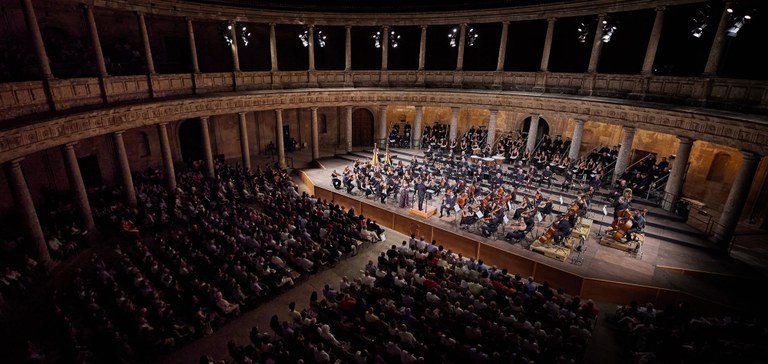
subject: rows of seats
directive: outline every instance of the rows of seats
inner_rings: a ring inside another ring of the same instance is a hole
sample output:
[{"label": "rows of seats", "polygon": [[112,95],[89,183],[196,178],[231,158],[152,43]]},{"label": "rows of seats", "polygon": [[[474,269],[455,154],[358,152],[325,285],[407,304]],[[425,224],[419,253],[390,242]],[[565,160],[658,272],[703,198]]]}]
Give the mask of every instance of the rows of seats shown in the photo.
[{"label": "rows of seats", "polygon": [[[481,260],[468,259],[443,248],[435,242],[429,243],[412,237],[411,242],[393,245],[375,261],[369,261],[358,278],[342,278],[337,287],[326,286],[322,293],[312,292],[308,308],[299,311],[293,303],[288,307],[290,319],[280,322],[275,315],[270,326],[271,332],[255,327],[251,333],[250,343],[228,343],[229,354],[235,363],[265,362],[269,361],[317,363],[348,362],[355,363],[458,363],[462,362],[509,363],[525,363],[536,362],[567,363],[581,360],[599,311],[592,301],[570,295],[543,282],[511,274],[507,270],[487,265]],[[217,362],[209,356],[202,356],[201,363]]]}]

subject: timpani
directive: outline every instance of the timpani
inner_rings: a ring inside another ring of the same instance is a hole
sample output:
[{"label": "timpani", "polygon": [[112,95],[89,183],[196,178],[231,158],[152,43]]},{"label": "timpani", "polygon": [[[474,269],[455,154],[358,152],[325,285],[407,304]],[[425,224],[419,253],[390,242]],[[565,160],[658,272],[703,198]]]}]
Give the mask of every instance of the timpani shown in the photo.
[{"label": "timpani", "polygon": [[470,159],[473,164],[476,164],[480,162],[481,158],[479,155],[471,155]]},{"label": "timpani", "polygon": [[500,155],[496,155],[492,157],[495,161],[497,165],[500,165],[504,163],[505,157]]},{"label": "timpani", "polygon": [[493,165],[494,161],[494,159],[489,157],[487,158],[482,158],[483,162],[484,165],[489,166]]}]

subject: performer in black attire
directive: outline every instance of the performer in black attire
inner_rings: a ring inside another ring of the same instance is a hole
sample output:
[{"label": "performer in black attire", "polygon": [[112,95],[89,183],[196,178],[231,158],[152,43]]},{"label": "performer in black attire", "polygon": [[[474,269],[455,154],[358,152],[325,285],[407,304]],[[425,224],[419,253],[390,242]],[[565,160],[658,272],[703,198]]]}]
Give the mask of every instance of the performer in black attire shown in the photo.
[{"label": "performer in black attire", "polygon": [[418,179],[417,180],[416,187],[415,187],[418,198],[418,208],[420,211],[424,211],[423,206],[424,200],[426,196],[426,191],[427,187],[426,186],[421,178],[420,178]]}]

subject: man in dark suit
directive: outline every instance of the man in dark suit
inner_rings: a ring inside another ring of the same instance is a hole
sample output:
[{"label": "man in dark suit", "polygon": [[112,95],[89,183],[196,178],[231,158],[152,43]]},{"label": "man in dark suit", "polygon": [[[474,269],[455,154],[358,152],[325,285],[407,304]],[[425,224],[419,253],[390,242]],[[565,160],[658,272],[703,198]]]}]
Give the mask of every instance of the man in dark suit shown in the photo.
[{"label": "man in dark suit", "polygon": [[418,207],[420,211],[424,211],[423,207],[423,203],[426,196],[426,192],[427,188],[422,179],[420,177],[417,181],[415,189],[418,197]]},{"label": "man in dark suit", "polygon": [[556,225],[557,230],[554,234],[554,240],[556,245],[562,245],[565,237],[569,236],[573,228],[573,226],[567,218],[562,218]]},{"label": "man in dark suit", "polygon": [[333,170],[332,175],[331,174],[332,178],[333,187],[337,190],[341,189],[342,182],[340,178],[338,177],[342,176],[335,170]]},{"label": "man in dark suit", "polygon": [[454,195],[452,189],[448,189],[443,197],[443,201],[441,207],[440,213],[440,217],[443,217],[443,211],[450,217],[450,213],[453,209],[455,204],[457,200],[457,196]]}]

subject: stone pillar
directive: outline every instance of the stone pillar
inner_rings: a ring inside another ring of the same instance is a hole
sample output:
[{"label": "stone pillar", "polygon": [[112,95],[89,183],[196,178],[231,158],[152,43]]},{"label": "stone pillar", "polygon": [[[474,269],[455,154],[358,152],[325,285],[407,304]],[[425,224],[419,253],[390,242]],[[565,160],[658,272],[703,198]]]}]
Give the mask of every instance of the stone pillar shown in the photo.
[{"label": "stone pillar", "polygon": [[352,67],[352,58],[351,35],[351,25],[344,26],[346,30],[345,43],[345,71],[351,71]]},{"label": "stone pillar", "polygon": [[602,47],[603,25],[603,21],[605,20],[606,14],[602,13],[598,15],[598,21],[597,26],[595,32],[595,37],[593,41],[593,45],[589,62],[588,69],[588,73],[595,73],[597,69]]},{"label": "stone pillar", "polygon": [[649,75],[652,73],[652,69],[656,54],[663,26],[665,8],[663,5],[655,8],[656,12],[655,20],[649,40],[646,53],[641,71],[641,75]]},{"label": "stone pillar", "polygon": [[251,162],[249,145],[248,132],[247,125],[246,112],[238,112],[239,124],[239,128],[241,145],[241,149],[242,161],[243,165],[247,170],[251,170]]},{"label": "stone pillar", "polygon": [[4,164],[8,186],[16,204],[17,211],[16,213],[24,227],[30,241],[35,249],[39,263],[49,269],[51,265],[50,257],[43,232],[39,222],[35,207],[22,170],[20,164],[22,157],[8,162]]},{"label": "stone pillar", "polygon": [[457,63],[456,70],[461,72],[463,69],[463,63],[464,55],[466,40],[466,30],[467,24],[464,23],[460,24],[460,29],[458,49]]},{"label": "stone pillar", "polygon": [[743,160],[738,173],[730,189],[729,194],[718,223],[714,227],[714,234],[712,239],[724,249],[729,249],[729,244],[739,221],[747,199],[749,195],[751,186],[758,166],[762,156],[746,151],[742,151],[743,156]]},{"label": "stone pillar", "polygon": [[278,162],[281,169],[286,167],[284,142],[283,131],[282,109],[275,109],[276,121],[276,132],[277,142]]},{"label": "stone pillar", "polygon": [[387,117],[388,105],[381,105],[379,111],[380,109],[379,122],[379,146],[383,147],[388,141],[388,128]]},{"label": "stone pillar", "polygon": [[230,22],[228,28],[229,26],[229,34],[232,40],[231,49],[233,60],[233,72],[241,72],[240,68],[238,52],[238,46],[236,30],[236,22]]},{"label": "stone pillar", "polygon": [[668,211],[673,212],[678,201],[682,194],[683,182],[685,173],[693,143],[692,139],[685,137],[678,137],[679,142],[676,156],[673,162],[671,170],[665,186],[665,194],[662,203],[662,208]]},{"label": "stone pillar", "polygon": [[498,110],[490,109],[490,117],[488,127],[488,131],[487,135],[486,144],[487,145],[493,146],[495,142],[496,127]]},{"label": "stone pillar", "polygon": [[151,46],[149,40],[144,14],[137,12],[136,14],[138,19],[139,29],[141,34],[143,45],[147,69],[149,74],[152,75],[156,74],[154,63],[151,50]]},{"label": "stone pillar", "polygon": [[314,36],[314,29],[315,31],[314,25],[309,25],[308,30],[308,37],[309,67],[309,71],[311,72],[315,71],[315,59]]},{"label": "stone pillar", "polygon": [[420,141],[421,143],[422,122],[424,106],[417,105],[415,108],[415,124],[412,133],[413,140],[411,145],[416,148],[420,148],[421,146]]},{"label": "stone pillar", "polygon": [[346,106],[346,124],[345,122],[346,131],[347,145],[346,149],[348,153],[352,152],[353,143],[352,128],[352,122],[353,106]]},{"label": "stone pillar", "polygon": [[538,126],[540,115],[532,115],[531,118],[528,132],[526,148],[528,150],[532,153],[536,147],[537,142]]},{"label": "stone pillar", "polygon": [[196,74],[200,73],[199,65],[197,56],[196,45],[192,20],[191,18],[186,18],[187,30],[188,33],[191,56],[193,71]]},{"label": "stone pillar", "polygon": [[270,50],[271,68],[271,72],[278,72],[278,61],[276,43],[276,33],[275,29],[276,23],[269,23],[269,34]]},{"label": "stone pillar", "polygon": [[200,117],[200,122],[202,138],[203,147],[206,166],[207,177],[211,178],[215,178],[215,167],[213,159],[212,149],[211,145],[209,129],[209,117],[207,116]]},{"label": "stone pillar", "polygon": [[723,48],[725,40],[725,30],[728,25],[729,17],[728,9],[732,7],[732,1],[726,1],[714,38],[703,74],[705,76],[712,76],[716,75],[720,62],[723,51]]},{"label": "stone pillar", "polygon": [[555,18],[548,18],[547,20],[548,24],[545,38],[545,42],[540,67],[540,71],[544,72],[548,72],[548,67],[551,50],[554,31],[554,26],[557,19]]},{"label": "stone pillar", "polygon": [[426,43],[427,35],[427,25],[421,25],[421,31],[419,56],[419,60],[418,71],[424,71],[425,69]]},{"label": "stone pillar", "polygon": [[124,131],[120,131],[113,133],[113,143],[114,141],[116,155],[122,179],[126,202],[131,207],[135,207],[137,203],[136,195],[129,162],[122,135]]},{"label": "stone pillar", "polygon": [[174,165],[167,129],[167,123],[159,123],[157,126],[161,147],[161,152],[164,168],[164,172],[168,190],[172,193],[175,193],[176,183]]},{"label": "stone pillar", "polygon": [[74,148],[75,143],[67,143],[61,147],[66,170],[70,186],[70,190],[74,193],[76,202],[84,228],[89,231],[95,230],[95,225],[85,186],[83,182],[76,154]]},{"label": "stone pillar", "polygon": [[503,72],[504,68],[506,49],[508,38],[508,31],[509,21],[502,22],[503,27],[502,28],[500,44],[499,49],[496,72]]},{"label": "stone pillar", "polygon": [[90,6],[86,4],[87,5],[83,5],[86,13],[86,16],[94,54],[96,59],[97,68],[99,73],[99,77],[103,78],[108,76],[102,50],[100,43],[99,36],[94,17],[93,12]]},{"label": "stone pillar", "polygon": [[451,115],[450,127],[449,132],[449,143],[457,138],[458,126],[458,118],[459,110],[461,110],[457,107],[452,107],[451,110],[452,114]]},{"label": "stone pillar", "polygon": [[49,61],[43,40],[41,34],[32,2],[32,0],[22,0],[21,3],[26,22],[34,47],[40,71],[44,79],[51,79],[53,77]]},{"label": "stone pillar", "polygon": [[631,153],[634,137],[636,130],[634,127],[625,127],[623,129],[623,135],[621,144],[615,165],[614,171],[611,182],[611,185],[615,184],[616,180],[620,178],[624,171],[629,165]]},{"label": "stone pillar", "polygon": [[576,161],[579,157],[582,140],[583,132],[585,121],[583,120],[575,120],[575,127],[572,135],[570,147],[568,156],[572,161]]},{"label": "stone pillar", "polygon": [[311,107],[311,130],[312,152],[312,159],[315,160],[319,159],[320,155],[319,146],[319,138],[318,115],[318,107]]},{"label": "stone pillar", "polygon": [[381,50],[382,48],[381,69],[383,71],[388,71],[388,58],[389,36],[389,27],[384,25],[382,32],[382,41]]}]

